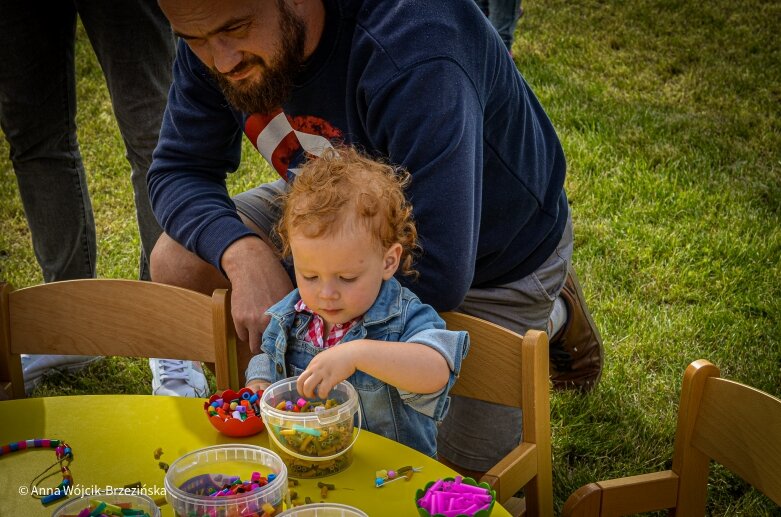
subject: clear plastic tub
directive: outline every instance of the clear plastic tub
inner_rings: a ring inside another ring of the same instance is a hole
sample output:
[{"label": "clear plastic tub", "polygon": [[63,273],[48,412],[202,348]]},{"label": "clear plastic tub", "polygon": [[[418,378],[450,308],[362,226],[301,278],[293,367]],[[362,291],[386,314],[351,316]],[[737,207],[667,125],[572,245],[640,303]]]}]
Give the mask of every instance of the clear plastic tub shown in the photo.
[{"label": "clear plastic tub", "polygon": [[[291,477],[312,478],[331,475],[343,471],[352,463],[352,447],[360,430],[360,406],[357,393],[353,386],[346,381],[342,381],[334,387],[325,399],[307,399],[311,403],[324,403],[330,399],[336,402],[337,406],[317,412],[294,412],[276,408],[279,404],[288,401],[295,403],[301,398],[296,389],[297,377],[291,377],[277,382],[266,388],[260,402],[261,415],[269,435],[270,448],[280,456],[287,466]],[[354,424],[354,415],[358,413],[358,426],[356,432]]]},{"label": "clear plastic tub", "polygon": [[75,499],[68,500],[56,508],[52,514],[52,517],[60,517],[72,515],[77,515],[84,509],[89,508],[92,500],[99,501],[114,505],[121,504],[130,504],[132,509],[141,510],[147,513],[150,517],[160,517],[161,514],[159,509],[151,498],[143,494],[107,494],[98,492],[94,494],[85,495]]},{"label": "clear plastic tub", "polygon": [[[187,517],[194,515],[202,516],[241,517],[263,513],[263,504],[270,504],[274,509],[275,514],[290,506],[286,466],[279,456],[270,450],[258,446],[238,444],[229,444],[208,447],[191,452],[179,458],[171,464],[165,477],[166,498],[178,516]],[[271,473],[276,477],[266,485],[247,493],[215,497],[208,495],[214,490],[220,490],[238,476],[243,481],[250,481],[254,471],[267,478]]]},{"label": "clear plastic tub", "polygon": [[277,516],[278,517],[369,517],[366,513],[354,507],[335,503],[317,503],[305,505],[288,510]]}]

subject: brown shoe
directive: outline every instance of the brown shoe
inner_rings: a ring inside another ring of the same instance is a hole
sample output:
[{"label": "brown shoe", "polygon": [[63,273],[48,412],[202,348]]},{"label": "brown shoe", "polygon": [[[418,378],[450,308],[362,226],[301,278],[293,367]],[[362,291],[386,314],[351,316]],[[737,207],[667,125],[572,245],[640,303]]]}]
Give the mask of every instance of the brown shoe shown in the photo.
[{"label": "brown shoe", "polygon": [[567,320],[561,329],[550,341],[550,355],[551,377],[555,389],[577,389],[589,392],[598,382],[601,376],[603,363],[603,354],[602,339],[586,306],[585,299],[574,270],[570,268],[565,284],[560,294],[566,304],[567,312]]}]

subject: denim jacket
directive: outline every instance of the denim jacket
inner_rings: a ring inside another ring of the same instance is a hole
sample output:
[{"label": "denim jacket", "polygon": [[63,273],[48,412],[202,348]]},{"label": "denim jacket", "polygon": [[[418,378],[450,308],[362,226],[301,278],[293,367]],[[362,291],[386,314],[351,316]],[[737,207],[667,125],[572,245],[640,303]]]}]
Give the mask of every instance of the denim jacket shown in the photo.
[{"label": "denim jacket", "polygon": [[[379,295],[372,306],[344,337],[341,343],[363,338],[391,342],[412,342],[429,346],[442,354],[451,370],[447,384],[440,391],[430,394],[410,393],[387,384],[359,370],[347,379],[356,389],[359,395],[362,414],[361,427],[414,448],[432,457],[436,454],[437,423],[446,415],[450,400],[448,394],[460,371],[461,363],[468,351],[469,341],[467,332],[445,331],[445,324],[432,307],[423,303],[410,291],[393,278],[383,282]],[[266,312],[272,317],[262,339],[262,353],[251,358],[246,374],[247,381],[259,379],[270,382],[301,374],[315,355],[325,350],[304,341],[311,315],[296,312],[294,307],[300,296],[296,288]]]}]

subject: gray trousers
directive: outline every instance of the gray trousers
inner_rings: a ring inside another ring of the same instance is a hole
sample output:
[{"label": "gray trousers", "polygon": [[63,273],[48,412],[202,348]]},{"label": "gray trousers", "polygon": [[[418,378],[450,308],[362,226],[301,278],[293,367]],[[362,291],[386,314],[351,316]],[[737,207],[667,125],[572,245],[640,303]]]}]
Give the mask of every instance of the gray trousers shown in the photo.
[{"label": "gray trousers", "polygon": [[170,26],[154,0],[4,0],[0,13],[0,124],[10,147],[10,154],[34,248],[45,281],[94,277],[97,256],[94,217],[76,131],[76,83],[75,34],[77,14],[81,20],[103,71],[129,162],[142,248],[140,278],[149,278],[143,252],[149,253],[162,232],[152,212],[147,191],[146,176],[157,141],[170,83],[175,44]]},{"label": "gray trousers", "polygon": [[[555,301],[564,285],[573,250],[573,240],[572,225],[570,216],[561,240],[553,254],[533,273],[521,279],[501,286],[469,290],[465,299],[457,311],[485,319],[522,335],[529,329],[547,330],[548,321]],[[521,442],[521,410],[454,396],[447,415],[439,427],[438,440],[438,453],[453,463],[471,470],[486,471],[494,465]]]}]

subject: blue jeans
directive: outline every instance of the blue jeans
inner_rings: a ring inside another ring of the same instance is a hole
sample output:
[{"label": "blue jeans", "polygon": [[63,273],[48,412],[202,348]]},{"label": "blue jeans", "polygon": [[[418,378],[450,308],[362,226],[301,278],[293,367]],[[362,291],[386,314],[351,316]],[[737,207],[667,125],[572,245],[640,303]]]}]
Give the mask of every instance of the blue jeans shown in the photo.
[{"label": "blue jeans", "polygon": [[521,0],[475,0],[477,4],[499,34],[509,52],[511,49],[514,38],[514,34],[517,22],[520,17],[521,5]]},{"label": "blue jeans", "polygon": [[155,0],[3,0],[0,19],[0,124],[10,147],[10,157],[16,176],[36,255],[46,281],[95,277],[96,249],[95,224],[76,132],[75,34],[77,14],[81,19],[103,71],[129,162],[142,248],[140,278],[149,279],[144,252],[149,253],[162,232],[152,212],[147,191],[146,179],[166,103],[175,48],[173,34]]}]

